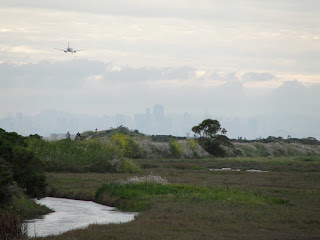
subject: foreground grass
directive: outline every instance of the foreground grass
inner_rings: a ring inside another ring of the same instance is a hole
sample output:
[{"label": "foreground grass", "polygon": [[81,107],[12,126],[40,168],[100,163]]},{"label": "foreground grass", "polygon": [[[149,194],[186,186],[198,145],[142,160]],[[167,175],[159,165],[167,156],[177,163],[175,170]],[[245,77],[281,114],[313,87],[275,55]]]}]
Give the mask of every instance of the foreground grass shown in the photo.
[{"label": "foreground grass", "polygon": [[198,201],[204,201],[211,202],[215,201],[244,203],[251,204],[261,204],[272,203],[289,204],[289,201],[277,198],[269,198],[258,195],[260,194],[255,194],[234,190],[219,188],[214,188],[200,187],[185,185],[172,185],[168,184],[164,185],[155,183],[137,183],[123,184],[114,182],[106,184],[99,188],[96,194],[96,199],[98,202],[107,203],[110,205],[117,206],[119,210],[130,211],[142,211],[147,209],[151,202],[159,198],[170,199],[173,201],[187,202]]},{"label": "foreground grass", "polygon": [[[121,205],[120,199],[129,202],[133,199],[140,199],[145,210],[140,213],[136,220],[125,224],[93,225],[85,229],[71,231],[56,237],[48,237],[44,239],[134,239],[320,239],[320,172],[319,157],[301,157],[299,158],[245,158],[177,160],[173,159],[153,160],[141,160],[135,161],[142,169],[141,175],[146,175],[152,173],[164,177],[172,183],[171,187],[146,186],[142,185],[128,186],[128,190],[118,192],[121,186],[111,182],[129,177],[135,176],[135,174],[121,174],[111,173],[107,174],[89,173],[77,174],[59,173],[48,173],[47,178],[52,195],[90,200],[94,200],[96,191],[104,184],[106,184],[101,194],[105,194],[106,201],[115,200],[115,204]],[[208,171],[209,168],[220,168],[223,167],[240,168],[241,172],[218,172]],[[265,173],[254,173],[246,172],[247,169],[257,169],[270,171]],[[220,191],[222,198],[212,198]],[[280,203],[271,199],[283,199]],[[234,198],[242,195],[242,198]]]}]

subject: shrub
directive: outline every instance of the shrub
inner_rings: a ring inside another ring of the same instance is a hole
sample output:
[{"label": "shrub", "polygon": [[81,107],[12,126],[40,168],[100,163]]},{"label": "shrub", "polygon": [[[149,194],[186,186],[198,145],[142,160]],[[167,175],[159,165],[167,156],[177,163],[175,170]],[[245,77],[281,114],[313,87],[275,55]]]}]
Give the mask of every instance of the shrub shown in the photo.
[{"label": "shrub", "polygon": [[29,139],[30,144],[30,148],[37,152],[42,160],[45,162],[46,170],[49,171],[76,172],[111,172],[136,171],[138,167],[134,163],[130,163],[126,160],[124,158],[121,150],[112,143],[96,139],[92,139],[83,141],[72,141],[68,140],[52,141],[51,142],[37,139]]},{"label": "shrub", "polygon": [[123,163],[122,161],[121,171],[124,172],[131,172],[129,173],[141,172],[141,170],[138,165],[137,165],[130,159],[124,159]]},{"label": "shrub", "polygon": [[191,149],[192,150],[195,152],[197,149],[197,143],[195,139],[188,139],[187,141],[188,145]]},{"label": "shrub", "polygon": [[19,146],[15,146],[12,161],[13,168],[14,170],[13,177],[20,187],[26,191],[26,194],[34,198],[41,197],[45,195],[45,191],[46,185],[45,177],[41,169],[44,169],[44,165],[42,161],[40,161],[38,157],[30,150]]},{"label": "shrub", "polygon": [[200,145],[209,153],[213,156],[218,157],[222,157],[226,156],[226,152],[222,147],[220,143],[220,142],[217,141],[212,139],[206,138],[200,138],[199,141]]},{"label": "shrub", "polygon": [[25,190],[28,195],[32,197],[40,197],[44,196],[46,184],[45,177],[43,173],[43,164],[35,154],[35,153],[27,148],[27,143],[25,140],[25,138],[15,133],[8,133],[1,129],[0,130],[0,158],[2,158],[2,162],[1,173],[1,187],[5,187],[11,174],[12,179],[17,182],[20,187]]},{"label": "shrub", "polygon": [[132,137],[120,133],[116,133],[116,134],[111,135],[111,141],[117,145],[120,149],[125,157],[136,159],[141,157],[142,156],[142,152],[138,144],[134,141]]},{"label": "shrub", "polygon": [[175,140],[171,140],[169,144],[170,150],[171,153],[173,157],[181,157],[182,153],[182,146],[180,142],[179,144],[179,142]]}]

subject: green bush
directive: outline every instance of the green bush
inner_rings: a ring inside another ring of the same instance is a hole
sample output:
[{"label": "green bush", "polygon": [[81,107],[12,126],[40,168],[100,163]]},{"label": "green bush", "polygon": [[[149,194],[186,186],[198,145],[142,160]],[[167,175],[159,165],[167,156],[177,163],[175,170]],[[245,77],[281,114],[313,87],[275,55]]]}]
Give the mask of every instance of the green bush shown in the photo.
[{"label": "green bush", "polygon": [[191,149],[191,150],[195,152],[197,149],[197,143],[195,139],[188,139],[187,141],[188,145]]},{"label": "green bush", "polygon": [[142,156],[142,152],[140,147],[139,146],[133,139],[133,138],[128,135],[126,135],[121,133],[118,133],[111,135],[111,141],[119,147],[125,157],[136,159],[141,157]]},{"label": "green bush", "polygon": [[32,197],[41,197],[45,195],[45,190],[46,186],[45,177],[43,171],[39,171],[44,168],[44,164],[39,159],[32,151],[26,148],[18,146],[15,146],[14,148],[12,160],[11,165],[12,163],[14,172],[13,177],[20,187],[26,190],[27,194]]},{"label": "green bush", "polygon": [[7,164],[2,164],[1,171],[1,179],[4,181],[1,181],[1,187],[5,187],[10,176],[22,189],[24,189],[25,193],[32,197],[41,197],[45,194],[45,190],[46,184],[45,177],[43,173],[43,164],[36,155],[32,151],[27,148],[27,144],[25,138],[15,133],[8,133],[1,129],[0,130],[0,158],[2,158],[2,162]]},{"label": "green bush", "polygon": [[172,139],[169,143],[170,151],[173,157],[181,157],[182,153],[182,147],[181,143],[180,143],[177,141],[173,139],[173,141]]},{"label": "green bush", "polygon": [[134,164],[128,164],[124,158],[121,150],[112,143],[103,141],[98,139],[94,139],[82,141],[61,140],[59,141],[47,141],[31,138],[28,140],[30,148],[38,153],[40,158],[45,162],[46,171],[65,172],[112,172],[135,171],[138,167]]},{"label": "green bush", "polygon": [[141,170],[138,165],[137,165],[130,159],[124,159],[124,160],[121,167],[121,171],[124,172],[128,172],[132,173],[141,172]]},{"label": "green bush", "polygon": [[226,156],[226,152],[222,147],[220,142],[219,141],[207,138],[200,138],[199,140],[199,144],[210,154],[213,156],[218,157],[224,157]]}]

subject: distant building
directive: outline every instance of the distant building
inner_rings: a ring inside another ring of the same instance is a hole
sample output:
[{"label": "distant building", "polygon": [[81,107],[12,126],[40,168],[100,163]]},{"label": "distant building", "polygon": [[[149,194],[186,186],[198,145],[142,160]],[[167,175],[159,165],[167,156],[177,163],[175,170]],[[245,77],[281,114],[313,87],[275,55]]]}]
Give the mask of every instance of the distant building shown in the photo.
[{"label": "distant building", "polygon": [[155,106],[154,104],[153,111],[153,116],[155,120],[156,121],[160,121],[164,120],[164,107],[162,105],[158,104],[156,104]]}]

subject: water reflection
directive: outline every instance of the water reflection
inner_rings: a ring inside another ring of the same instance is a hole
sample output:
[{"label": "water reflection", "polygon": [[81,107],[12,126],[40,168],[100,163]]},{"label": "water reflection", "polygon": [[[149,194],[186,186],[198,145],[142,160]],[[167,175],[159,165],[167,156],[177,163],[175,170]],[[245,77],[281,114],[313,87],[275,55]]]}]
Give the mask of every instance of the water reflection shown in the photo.
[{"label": "water reflection", "polygon": [[28,221],[28,236],[32,237],[39,236],[56,235],[67,231],[73,229],[86,227],[90,224],[99,223],[121,223],[133,220],[136,213],[126,213],[118,211],[115,211],[115,208],[102,205],[89,201],[72,200],[68,199],[48,197],[37,201],[40,203],[56,211],[47,215],[46,215],[41,219],[36,219]]}]

